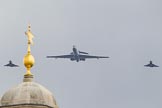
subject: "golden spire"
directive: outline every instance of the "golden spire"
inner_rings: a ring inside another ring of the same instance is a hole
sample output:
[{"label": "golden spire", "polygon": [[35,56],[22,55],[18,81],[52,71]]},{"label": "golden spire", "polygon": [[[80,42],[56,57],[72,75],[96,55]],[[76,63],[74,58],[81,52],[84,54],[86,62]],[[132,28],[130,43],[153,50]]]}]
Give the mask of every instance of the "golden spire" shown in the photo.
[{"label": "golden spire", "polygon": [[34,58],[31,54],[31,51],[30,46],[33,45],[33,40],[32,39],[34,36],[31,31],[31,27],[29,24],[28,29],[25,33],[26,37],[27,35],[28,41],[28,46],[27,53],[24,58],[23,61],[25,66],[27,70],[26,74],[23,76],[26,78],[30,77],[29,78],[33,77],[33,76],[30,71],[31,67],[33,66],[35,61],[34,62]]}]

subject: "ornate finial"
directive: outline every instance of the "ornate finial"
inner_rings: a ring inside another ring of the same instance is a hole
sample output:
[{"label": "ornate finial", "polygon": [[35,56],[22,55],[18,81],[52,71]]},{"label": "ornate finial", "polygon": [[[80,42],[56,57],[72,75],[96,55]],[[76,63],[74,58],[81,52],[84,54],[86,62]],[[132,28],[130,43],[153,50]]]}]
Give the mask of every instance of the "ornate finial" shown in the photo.
[{"label": "ornate finial", "polygon": [[27,70],[26,74],[23,76],[26,78],[32,78],[33,76],[30,71],[31,67],[33,66],[35,61],[34,62],[34,58],[31,54],[30,45],[32,44],[33,46],[33,40],[31,39],[35,36],[31,33],[31,27],[29,24],[28,29],[25,33],[26,36],[27,34],[28,42],[28,47],[27,54],[25,56],[23,62],[24,60],[24,64]]}]

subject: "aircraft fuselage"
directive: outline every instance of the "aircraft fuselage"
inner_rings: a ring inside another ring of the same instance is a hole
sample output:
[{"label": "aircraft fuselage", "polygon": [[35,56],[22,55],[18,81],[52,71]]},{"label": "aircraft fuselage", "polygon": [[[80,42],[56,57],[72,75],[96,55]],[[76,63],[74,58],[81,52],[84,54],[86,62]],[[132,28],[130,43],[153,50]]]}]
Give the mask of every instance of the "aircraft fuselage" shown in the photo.
[{"label": "aircraft fuselage", "polygon": [[80,58],[79,60],[79,55],[77,49],[75,48],[73,48],[73,52],[75,60],[78,62],[79,62]]}]

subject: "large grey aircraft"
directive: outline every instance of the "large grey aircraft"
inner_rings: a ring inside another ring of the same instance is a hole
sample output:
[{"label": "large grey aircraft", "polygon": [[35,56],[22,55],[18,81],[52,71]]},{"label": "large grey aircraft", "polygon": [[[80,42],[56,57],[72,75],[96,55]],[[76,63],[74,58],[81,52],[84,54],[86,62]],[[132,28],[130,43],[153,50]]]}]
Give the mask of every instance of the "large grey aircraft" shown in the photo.
[{"label": "large grey aircraft", "polygon": [[148,67],[160,67],[152,63],[152,61],[150,61],[150,63],[146,65],[143,66]]},{"label": "large grey aircraft", "polygon": [[71,60],[72,61],[77,61],[75,62],[84,61],[87,59],[97,58],[95,59],[104,58],[108,58],[110,57],[102,56],[93,56],[88,54],[87,52],[79,51],[77,49],[74,45],[72,49],[74,51],[72,52],[68,55],[64,55],[54,56],[47,56],[47,58],[67,58]]},{"label": "large grey aircraft", "polygon": [[8,64],[7,64],[3,66],[14,67],[20,67],[17,65],[13,64],[11,60],[10,60]]}]

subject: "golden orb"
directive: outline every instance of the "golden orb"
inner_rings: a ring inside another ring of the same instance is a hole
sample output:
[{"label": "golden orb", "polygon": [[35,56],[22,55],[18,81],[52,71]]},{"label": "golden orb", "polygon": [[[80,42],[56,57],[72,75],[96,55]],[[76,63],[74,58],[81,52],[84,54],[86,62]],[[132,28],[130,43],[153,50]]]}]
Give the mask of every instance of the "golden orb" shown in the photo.
[{"label": "golden orb", "polygon": [[30,68],[34,65],[35,61],[33,56],[29,53],[27,54],[26,54],[23,60],[24,64],[26,68]]}]

